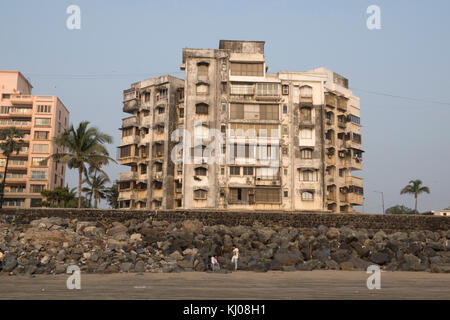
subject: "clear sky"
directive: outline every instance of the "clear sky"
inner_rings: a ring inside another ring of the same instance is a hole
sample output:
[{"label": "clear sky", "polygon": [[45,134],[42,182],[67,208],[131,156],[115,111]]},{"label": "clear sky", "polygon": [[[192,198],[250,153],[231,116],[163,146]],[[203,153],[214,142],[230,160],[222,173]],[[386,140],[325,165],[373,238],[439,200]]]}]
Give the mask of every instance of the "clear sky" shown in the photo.
[{"label": "clear sky", "polygon": [[[350,88],[360,97],[364,156],[362,176],[364,180],[366,212],[381,212],[381,197],[373,190],[384,191],[386,208],[396,204],[414,206],[413,197],[399,194],[402,187],[412,179],[421,179],[431,190],[431,194],[419,197],[419,210],[441,209],[450,206],[450,18],[450,1],[367,1],[363,0],[329,1],[247,1],[180,0],[158,1],[44,1],[0,0],[0,69],[19,70],[33,83],[33,94],[57,95],[70,110],[72,123],[88,120],[115,138],[115,144],[108,149],[115,158],[120,138],[121,119],[128,115],[122,112],[122,91],[132,83],[150,77],[166,74],[183,77],[180,70],[182,47],[217,48],[220,39],[249,40],[264,40],[266,61],[272,74],[280,70],[301,71],[324,66],[348,78]],[[66,28],[67,8],[71,3],[81,7],[81,30],[70,30]],[[381,8],[381,30],[370,30],[366,27],[367,7],[374,4]],[[129,168],[112,165],[107,170],[112,178],[118,178],[119,172]],[[426,100],[418,101],[373,94],[368,91]],[[69,171],[68,180],[71,187],[76,185],[76,174]]]}]

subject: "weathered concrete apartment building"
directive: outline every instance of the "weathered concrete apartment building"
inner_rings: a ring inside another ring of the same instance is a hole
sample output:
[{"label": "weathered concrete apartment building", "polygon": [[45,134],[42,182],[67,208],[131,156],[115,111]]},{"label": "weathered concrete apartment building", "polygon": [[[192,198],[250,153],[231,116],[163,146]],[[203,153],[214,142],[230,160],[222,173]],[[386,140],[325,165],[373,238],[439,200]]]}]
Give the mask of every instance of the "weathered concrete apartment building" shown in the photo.
[{"label": "weathered concrete apartment building", "polygon": [[264,42],[220,40],[219,49],[184,49],[181,69],[185,71],[185,80],[166,75],[137,82],[124,92],[123,111],[132,114],[122,121],[122,137],[119,153],[120,164],[131,166],[131,171],[120,174],[119,203],[122,208],[172,209],[179,208],[189,209],[200,208],[219,209],[354,212],[354,206],[363,206],[363,182],[354,173],[362,168],[362,159],[359,98],[354,96],[348,88],[348,80],[324,67],[302,72],[281,71],[275,74],[268,73],[264,52]]}]

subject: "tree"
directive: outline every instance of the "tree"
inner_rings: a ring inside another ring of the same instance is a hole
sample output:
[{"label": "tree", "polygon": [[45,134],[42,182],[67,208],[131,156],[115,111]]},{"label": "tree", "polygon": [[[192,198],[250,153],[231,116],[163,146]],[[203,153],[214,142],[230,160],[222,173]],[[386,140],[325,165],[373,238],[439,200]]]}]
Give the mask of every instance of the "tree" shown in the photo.
[{"label": "tree", "polygon": [[69,168],[78,170],[78,208],[81,208],[83,175],[86,171],[86,164],[100,163],[104,165],[108,164],[110,160],[115,162],[109,155],[109,154],[103,143],[112,143],[112,137],[99,131],[96,127],[88,127],[89,123],[88,121],[82,121],[76,129],[72,125],[60,135],[52,139],[57,146],[63,147],[64,152],[54,154],[48,157],[63,163],[67,163]]},{"label": "tree", "polygon": [[24,144],[23,138],[25,134],[17,128],[13,127],[9,127],[1,130],[0,133],[0,140],[4,140],[4,142],[0,143],[0,149],[2,150],[2,154],[6,157],[5,164],[5,170],[4,170],[2,182],[0,186],[0,209],[2,208],[4,200],[4,190],[6,181],[7,171],[9,161],[10,157],[14,152],[18,154],[22,148]]},{"label": "tree", "polygon": [[422,193],[428,193],[429,195],[430,191],[429,188],[425,186],[420,186],[422,185],[422,181],[418,179],[416,180],[411,180],[408,185],[403,188],[400,193],[401,194],[413,194],[415,199],[415,208],[413,212],[418,213],[417,209],[418,205],[418,195]]},{"label": "tree", "polygon": [[75,190],[76,188],[69,189],[68,187],[56,187],[55,189],[49,190],[45,189],[41,191],[41,195],[46,198],[46,201],[42,201],[41,205],[45,206],[56,207],[60,207],[67,208],[70,202],[75,199],[76,195]]},{"label": "tree", "polygon": [[98,208],[98,204],[101,199],[105,199],[107,190],[106,183],[110,182],[109,178],[105,174],[101,173],[93,172],[95,173],[86,175],[85,183],[89,186],[82,189],[90,199],[94,198],[94,208]]},{"label": "tree", "polygon": [[386,210],[386,213],[391,214],[414,214],[414,210],[405,206],[401,205],[397,205],[391,207]]},{"label": "tree", "polygon": [[119,194],[118,187],[118,182],[116,181],[115,180],[111,187],[108,188],[106,192],[106,198],[108,203],[111,208],[116,209],[118,208],[118,198]]}]

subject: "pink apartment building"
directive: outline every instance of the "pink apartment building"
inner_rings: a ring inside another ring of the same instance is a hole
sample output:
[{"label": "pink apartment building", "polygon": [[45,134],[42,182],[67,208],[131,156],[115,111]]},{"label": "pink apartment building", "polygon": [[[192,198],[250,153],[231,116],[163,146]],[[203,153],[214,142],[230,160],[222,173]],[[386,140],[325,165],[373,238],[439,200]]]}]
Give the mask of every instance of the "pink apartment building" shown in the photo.
[{"label": "pink apartment building", "polygon": [[[9,162],[5,188],[4,207],[14,207],[27,208],[35,206],[43,199],[40,193],[41,189],[52,189],[56,187],[65,185],[65,165],[49,160],[45,163],[45,158],[59,150],[52,144],[52,139],[64,131],[69,126],[69,112],[62,102],[55,96],[31,95],[32,85],[19,71],[0,71],[0,129],[8,127],[16,127],[23,131],[25,135],[24,140],[26,144],[18,154],[12,155]],[[0,179],[5,173],[5,158],[0,152]]]}]

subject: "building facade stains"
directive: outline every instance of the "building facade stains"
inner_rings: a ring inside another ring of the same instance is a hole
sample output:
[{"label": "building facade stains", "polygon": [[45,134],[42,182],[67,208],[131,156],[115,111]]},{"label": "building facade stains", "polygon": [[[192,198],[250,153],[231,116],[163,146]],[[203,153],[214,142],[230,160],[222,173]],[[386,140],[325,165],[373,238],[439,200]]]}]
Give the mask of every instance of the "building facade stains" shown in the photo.
[{"label": "building facade stains", "polygon": [[[201,208],[239,210],[268,210],[354,212],[353,206],[363,206],[363,192],[362,179],[354,175],[354,171],[362,169],[362,160],[359,101],[348,88],[348,80],[324,67],[304,72],[281,71],[275,74],[269,74],[264,55],[264,41],[240,41],[220,40],[219,49],[183,49],[181,69],[185,71],[185,81],[168,76],[141,81],[124,92],[124,106],[137,120],[132,124],[124,124],[133,120],[124,119],[122,131],[128,130],[122,139],[120,162],[131,166],[131,173],[121,174],[120,207],[162,209],[181,208],[188,209]],[[163,85],[167,87],[169,99],[161,120],[164,125],[163,135],[158,135],[158,123],[155,119],[155,108],[159,107],[149,95],[153,105],[146,110],[142,104],[146,90],[153,91]],[[135,151],[139,144],[152,150],[147,158],[143,158]],[[142,117],[150,117],[151,124],[144,133],[139,125]],[[147,164],[147,183],[140,182],[141,170]],[[170,139],[176,129],[185,131],[177,131],[177,139]],[[153,150],[160,150],[162,157],[155,156]],[[130,91],[133,100],[125,99]],[[162,172],[160,179],[152,173]],[[154,171],[155,162],[161,171]],[[154,147],[159,143],[165,147]],[[141,191],[139,185],[146,190]]]}]

